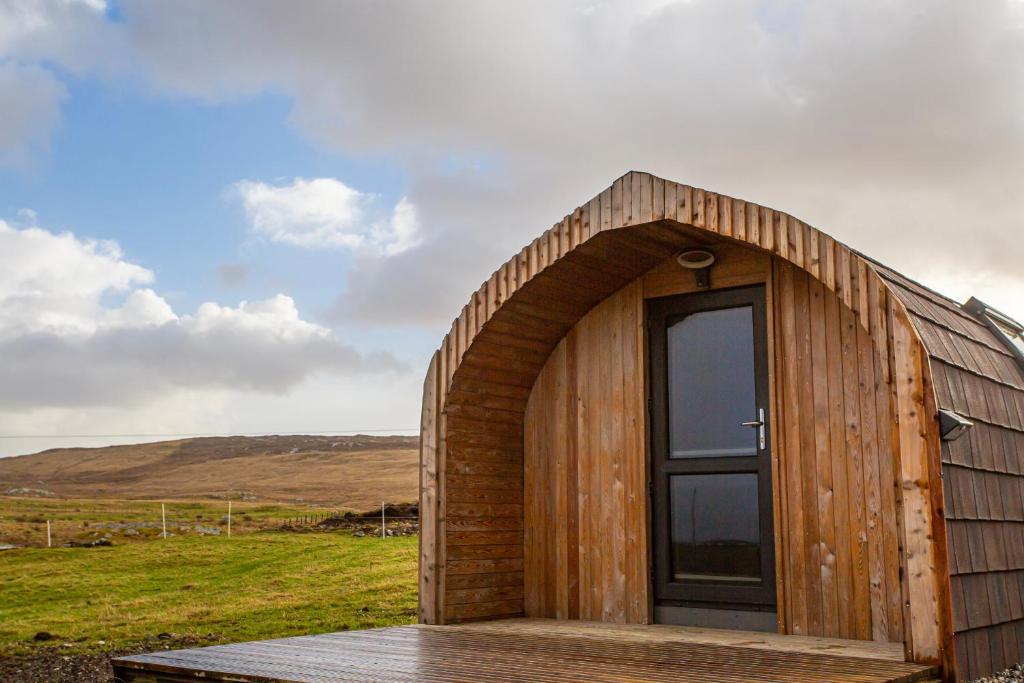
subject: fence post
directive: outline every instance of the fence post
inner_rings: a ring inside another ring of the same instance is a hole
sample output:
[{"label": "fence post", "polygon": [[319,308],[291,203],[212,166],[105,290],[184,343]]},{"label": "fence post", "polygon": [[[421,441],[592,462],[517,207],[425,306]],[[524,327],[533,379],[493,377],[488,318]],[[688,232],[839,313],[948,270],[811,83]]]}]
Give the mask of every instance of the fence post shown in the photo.
[{"label": "fence post", "polygon": [[51,524],[50,520],[46,520],[47,536],[47,546],[48,548],[52,547]]},{"label": "fence post", "polygon": [[163,539],[167,539],[166,516],[165,504],[161,502],[162,524],[162,535]]},{"label": "fence post", "polygon": [[230,539],[231,535],[232,511],[232,503],[230,499],[228,502],[228,508],[227,531],[227,535]]},{"label": "fence post", "polygon": [[385,511],[385,504],[386,503],[382,502],[382,539],[386,539],[386,532]]}]

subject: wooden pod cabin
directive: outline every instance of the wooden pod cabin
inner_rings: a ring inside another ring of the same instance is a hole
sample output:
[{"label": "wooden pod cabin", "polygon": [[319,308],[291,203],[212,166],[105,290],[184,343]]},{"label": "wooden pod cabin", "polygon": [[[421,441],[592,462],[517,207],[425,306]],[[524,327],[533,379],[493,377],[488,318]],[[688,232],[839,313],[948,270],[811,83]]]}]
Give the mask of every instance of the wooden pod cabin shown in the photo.
[{"label": "wooden pod cabin", "polygon": [[497,270],[470,298],[428,366],[422,410],[420,621],[439,625],[519,616],[636,624],[667,623],[900,643],[907,661],[942,665],[947,680],[971,679],[1024,660],[1024,359],[1019,325],[976,302],[966,307],[938,295],[784,212],[633,171],[558,222]]}]

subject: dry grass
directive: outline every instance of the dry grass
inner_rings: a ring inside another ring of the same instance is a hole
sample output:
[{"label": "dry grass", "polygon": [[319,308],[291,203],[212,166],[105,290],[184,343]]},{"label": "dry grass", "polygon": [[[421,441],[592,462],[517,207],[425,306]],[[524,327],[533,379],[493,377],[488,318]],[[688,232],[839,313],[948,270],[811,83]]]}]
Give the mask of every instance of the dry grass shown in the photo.
[{"label": "dry grass", "polygon": [[371,508],[385,501],[397,503],[415,501],[418,488],[418,443],[415,437],[369,437],[280,436],[256,437],[202,438],[103,448],[56,449],[28,456],[0,459],[0,493],[15,488],[42,489],[64,498],[137,498],[142,499],[238,497],[242,491],[261,501],[307,502],[358,510]]}]

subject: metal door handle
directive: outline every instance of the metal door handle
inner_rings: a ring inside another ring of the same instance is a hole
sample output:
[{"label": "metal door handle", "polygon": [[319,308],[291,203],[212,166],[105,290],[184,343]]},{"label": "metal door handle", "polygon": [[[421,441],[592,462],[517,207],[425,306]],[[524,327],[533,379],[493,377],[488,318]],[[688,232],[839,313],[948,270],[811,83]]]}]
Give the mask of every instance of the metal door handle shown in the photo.
[{"label": "metal door handle", "polygon": [[758,410],[758,415],[759,419],[751,421],[741,422],[740,425],[746,427],[754,427],[758,429],[758,436],[759,448],[763,451],[766,447],[765,412],[763,408]]}]

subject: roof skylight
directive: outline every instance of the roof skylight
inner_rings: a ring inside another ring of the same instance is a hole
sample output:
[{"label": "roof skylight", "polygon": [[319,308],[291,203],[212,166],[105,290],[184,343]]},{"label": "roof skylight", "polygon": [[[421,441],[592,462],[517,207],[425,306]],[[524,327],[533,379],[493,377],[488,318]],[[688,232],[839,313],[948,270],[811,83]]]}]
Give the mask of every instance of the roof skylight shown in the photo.
[{"label": "roof skylight", "polygon": [[1024,365],[1024,326],[1008,316],[972,297],[964,306],[966,310],[978,317],[1013,351],[1017,358],[1018,362]]}]

